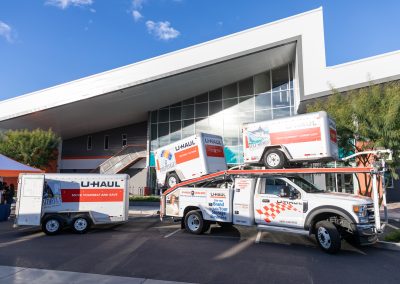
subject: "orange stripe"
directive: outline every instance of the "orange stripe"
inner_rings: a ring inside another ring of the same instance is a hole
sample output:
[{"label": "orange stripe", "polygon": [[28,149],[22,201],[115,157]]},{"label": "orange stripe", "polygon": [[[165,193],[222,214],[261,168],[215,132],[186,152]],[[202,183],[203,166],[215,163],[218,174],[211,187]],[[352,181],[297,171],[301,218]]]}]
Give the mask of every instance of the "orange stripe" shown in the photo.
[{"label": "orange stripe", "polygon": [[175,158],[176,164],[180,164],[197,158],[199,157],[199,153],[198,146],[194,146],[175,153]]},{"label": "orange stripe", "polygon": [[40,173],[44,173],[44,171],[38,169],[37,171],[30,171],[12,170],[0,170],[0,176],[3,177],[18,177],[20,173],[34,173],[38,174]]},{"label": "orange stripe", "polygon": [[287,144],[307,142],[320,141],[321,139],[321,132],[319,127],[314,127],[316,128],[309,128],[305,129],[293,130],[281,132],[271,133],[270,135],[271,145]]}]

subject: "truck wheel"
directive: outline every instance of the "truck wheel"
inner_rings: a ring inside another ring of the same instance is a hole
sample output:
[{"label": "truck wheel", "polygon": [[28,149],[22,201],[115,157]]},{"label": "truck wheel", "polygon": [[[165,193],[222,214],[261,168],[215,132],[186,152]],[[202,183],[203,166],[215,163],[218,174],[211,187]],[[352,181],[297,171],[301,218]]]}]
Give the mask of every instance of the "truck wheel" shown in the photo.
[{"label": "truck wheel", "polygon": [[170,188],[174,186],[180,182],[179,176],[175,173],[172,173],[168,175],[166,181],[166,185],[169,189]]},{"label": "truck wheel", "polygon": [[208,221],[204,221],[203,230],[202,228],[202,233],[203,233],[207,232],[210,228],[211,227],[211,223]]},{"label": "truck wheel", "polygon": [[50,235],[55,235],[59,233],[62,229],[62,224],[63,224],[62,220],[59,216],[55,215],[49,215],[44,218],[42,222],[42,229],[45,234]]},{"label": "truck wheel", "polygon": [[188,212],[185,217],[185,229],[190,233],[198,235],[203,233],[203,228],[205,224],[205,222],[199,210],[194,210],[189,212]]},{"label": "truck wheel", "polygon": [[280,150],[276,149],[271,149],[266,152],[263,158],[264,165],[268,168],[271,169],[276,169],[283,168],[283,167],[285,163],[285,157],[283,153]]},{"label": "truck wheel", "polygon": [[333,254],[339,251],[341,247],[341,239],[340,234],[335,225],[328,221],[319,221],[316,225],[315,236],[318,244],[320,248],[324,250],[325,252]]},{"label": "truck wheel", "polygon": [[75,233],[81,234],[85,233],[89,230],[91,225],[91,221],[89,217],[85,215],[77,215],[73,220],[72,225],[72,229],[73,229]]}]

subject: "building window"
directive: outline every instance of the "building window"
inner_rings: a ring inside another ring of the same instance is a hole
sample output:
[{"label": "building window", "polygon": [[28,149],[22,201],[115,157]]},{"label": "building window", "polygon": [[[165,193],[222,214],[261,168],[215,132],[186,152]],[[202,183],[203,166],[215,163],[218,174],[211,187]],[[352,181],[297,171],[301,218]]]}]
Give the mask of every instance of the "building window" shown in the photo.
[{"label": "building window", "polygon": [[122,147],[128,146],[127,145],[127,134],[122,134]]},{"label": "building window", "polygon": [[92,136],[88,136],[87,139],[87,150],[92,150]]},{"label": "building window", "polygon": [[106,135],[104,137],[104,150],[109,150],[109,137],[110,136]]},{"label": "building window", "polygon": [[296,113],[295,93],[293,87],[294,74],[292,63],[271,70],[267,70],[241,80],[197,95],[178,103],[152,112],[151,121],[151,151],[199,132],[204,132],[223,136],[225,147],[225,156],[229,164],[243,163],[243,152],[242,147],[243,139],[241,129],[243,123],[257,122],[290,116]]}]

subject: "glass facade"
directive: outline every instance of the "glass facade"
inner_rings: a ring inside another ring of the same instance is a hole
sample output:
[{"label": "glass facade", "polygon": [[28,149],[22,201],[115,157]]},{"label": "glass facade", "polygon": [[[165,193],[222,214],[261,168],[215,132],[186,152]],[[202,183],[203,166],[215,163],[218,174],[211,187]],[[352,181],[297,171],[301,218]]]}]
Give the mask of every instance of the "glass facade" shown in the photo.
[{"label": "glass facade", "polygon": [[[288,64],[272,70],[268,70],[245,79],[199,95],[161,109],[151,112],[151,151],[199,132],[204,132],[223,136],[225,147],[225,154],[228,164],[239,164],[243,162],[241,126],[243,123],[256,122],[290,116],[295,114],[295,99],[293,87],[293,64]],[[152,156],[150,161],[154,160]]]}]

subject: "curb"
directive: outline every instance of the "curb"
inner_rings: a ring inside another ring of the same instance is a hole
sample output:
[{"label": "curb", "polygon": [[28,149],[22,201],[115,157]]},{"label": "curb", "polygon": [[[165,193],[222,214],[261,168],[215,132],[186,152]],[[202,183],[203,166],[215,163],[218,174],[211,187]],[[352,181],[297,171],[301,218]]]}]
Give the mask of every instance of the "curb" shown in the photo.
[{"label": "curb", "polygon": [[400,243],[389,242],[383,241],[378,241],[375,245],[375,247],[384,249],[396,251],[400,251]]}]

